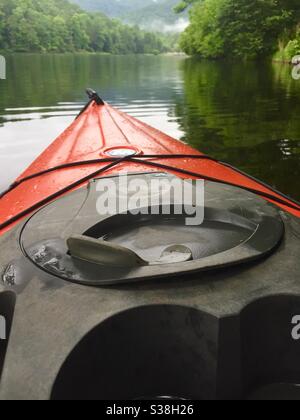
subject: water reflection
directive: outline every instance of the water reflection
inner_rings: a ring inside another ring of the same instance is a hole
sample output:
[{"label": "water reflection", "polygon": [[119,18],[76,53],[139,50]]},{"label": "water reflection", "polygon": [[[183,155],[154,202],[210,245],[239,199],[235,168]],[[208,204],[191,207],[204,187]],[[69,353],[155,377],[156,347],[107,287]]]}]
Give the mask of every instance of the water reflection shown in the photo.
[{"label": "water reflection", "polygon": [[291,69],[285,65],[270,63],[252,63],[208,62],[180,57],[150,57],[137,56],[117,57],[79,54],[55,55],[24,55],[20,54],[7,57],[8,80],[0,82],[0,165],[1,169],[0,190],[11,181],[71,122],[86,100],[84,93],[85,88],[90,86],[98,90],[103,97],[114,105],[177,138],[181,138],[200,150],[236,165],[296,198],[300,199],[300,191],[296,181],[299,174],[300,150],[299,146],[300,130],[300,83],[291,78]]},{"label": "water reflection", "polygon": [[277,63],[254,63],[206,62],[189,59],[181,64],[182,76],[184,80],[184,99],[177,104],[177,112],[180,117],[180,125],[185,134],[184,139],[195,147],[220,159],[231,163],[298,199],[300,198],[300,191],[297,180],[300,173],[300,151],[299,147],[300,129],[300,83],[291,78],[291,67]]}]

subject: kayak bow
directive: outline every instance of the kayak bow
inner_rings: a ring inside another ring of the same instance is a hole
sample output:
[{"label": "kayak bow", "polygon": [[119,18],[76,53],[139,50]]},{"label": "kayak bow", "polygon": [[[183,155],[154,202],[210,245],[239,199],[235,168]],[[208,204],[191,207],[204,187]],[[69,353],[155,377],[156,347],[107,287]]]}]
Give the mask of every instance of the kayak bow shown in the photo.
[{"label": "kayak bow", "polygon": [[99,175],[110,176],[125,172],[167,171],[183,178],[197,178],[240,187],[258,194],[296,216],[300,218],[300,204],[227,164],[223,163],[204,155],[185,144],[170,137],[97,99],[91,92],[91,100],[89,104],[74,122],[16,181],[9,190],[1,195],[0,235],[6,232],[18,221],[49,202],[85,184],[91,179]]}]

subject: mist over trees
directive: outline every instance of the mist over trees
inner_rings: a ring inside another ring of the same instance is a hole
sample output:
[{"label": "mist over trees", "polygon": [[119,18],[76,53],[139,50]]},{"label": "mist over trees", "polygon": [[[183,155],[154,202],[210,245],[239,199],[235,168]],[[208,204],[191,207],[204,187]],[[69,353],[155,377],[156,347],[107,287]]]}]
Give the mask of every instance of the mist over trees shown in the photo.
[{"label": "mist over trees", "polygon": [[131,27],[123,24],[117,20],[111,19],[100,13],[89,13],[82,10],[77,6],[70,3],[66,0],[0,0],[0,50],[16,52],[70,52],[81,51],[100,52],[116,54],[127,54],[131,53],[140,54],[156,54],[164,52],[168,49],[164,42],[163,38],[153,33],[141,31],[138,27]]},{"label": "mist over trees", "polygon": [[205,58],[240,57],[247,58],[265,57],[274,54],[276,58],[289,59],[300,51],[300,5],[299,0],[183,0],[177,7],[177,12],[181,12],[190,6],[190,24],[181,38],[181,47],[187,53],[193,55],[197,54]]},{"label": "mist over trees", "polygon": [[165,28],[179,32],[180,26],[178,22],[183,21],[187,21],[187,14],[179,18],[174,11],[174,8],[178,2],[178,0],[106,0],[68,0],[71,2],[79,5],[83,9],[89,11],[99,11],[110,17],[118,18],[122,21],[129,24],[135,24],[142,28],[155,28],[155,30],[163,32]]}]

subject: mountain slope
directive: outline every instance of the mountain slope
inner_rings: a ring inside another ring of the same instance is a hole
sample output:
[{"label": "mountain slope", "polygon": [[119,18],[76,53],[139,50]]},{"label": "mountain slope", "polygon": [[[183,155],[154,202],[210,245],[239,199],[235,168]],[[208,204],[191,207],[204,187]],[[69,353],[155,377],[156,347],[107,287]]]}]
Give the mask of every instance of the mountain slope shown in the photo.
[{"label": "mountain slope", "polygon": [[72,2],[78,4],[82,8],[88,11],[100,11],[104,13],[110,17],[120,17],[125,15],[153,4],[156,1],[152,0],[69,0]]},{"label": "mountain slope", "polygon": [[94,0],[69,0],[79,5],[86,10],[93,11],[100,11],[110,17],[118,18],[127,23],[137,25],[144,29],[155,31],[170,32],[180,32],[185,29],[188,23],[187,13],[180,16],[176,15],[173,8],[178,4],[179,0]]},{"label": "mountain slope", "polygon": [[163,0],[154,2],[147,6],[145,5],[142,9],[138,9],[122,16],[122,18],[126,23],[136,24],[143,28],[147,28],[148,30],[159,31],[180,32],[184,30],[188,25],[188,21],[187,14],[184,14],[179,17],[174,11],[175,6],[178,5],[178,0]]}]

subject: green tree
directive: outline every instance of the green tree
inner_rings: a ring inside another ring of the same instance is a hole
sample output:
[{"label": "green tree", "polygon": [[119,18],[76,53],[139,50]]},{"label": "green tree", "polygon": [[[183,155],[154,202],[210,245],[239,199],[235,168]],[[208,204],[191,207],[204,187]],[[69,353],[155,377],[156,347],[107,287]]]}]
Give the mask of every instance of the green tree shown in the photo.
[{"label": "green tree", "polygon": [[77,6],[70,3],[66,0],[0,0],[0,50],[23,52],[59,52],[90,51],[122,54],[147,52],[152,53],[162,52],[166,50],[166,46],[160,36],[153,34],[148,34],[135,27],[131,27],[123,24],[117,20],[112,20],[100,13],[91,14],[83,11]]},{"label": "green tree", "polygon": [[181,46],[188,54],[196,54],[208,58],[216,58],[230,56],[251,58],[269,55],[275,52],[281,39],[288,38],[295,32],[300,18],[298,2],[293,0],[185,0],[178,6],[177,11],[181,11],[193,3],[190,13],[190,24],[181,39]]}]

